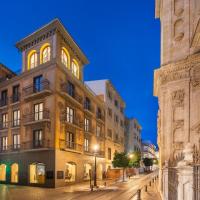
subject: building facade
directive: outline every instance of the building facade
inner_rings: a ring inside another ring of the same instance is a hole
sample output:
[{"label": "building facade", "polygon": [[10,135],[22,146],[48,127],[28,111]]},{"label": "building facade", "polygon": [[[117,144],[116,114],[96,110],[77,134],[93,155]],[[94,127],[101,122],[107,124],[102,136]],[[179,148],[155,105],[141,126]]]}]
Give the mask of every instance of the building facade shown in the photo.
[{"label": "building facade", "polygon": [[[58,187],[85,180],[89,180],[90,176],[94,170],[94,153],[97,155],[97,178],[101,179],[106,169],[105,162],[105,110],[104,103],[101,98],[95,95],[84,85],[83,78],[83,68],[88,62],[86,57],[63,26],[60,21],[56,19],[23,39],[16,44],[17,49],[22,52],[22,73],[17,75],[1,64],[0,75],[0,116],[1,120],[0,127],[0,183],[8,183],[37,186],[50,187]],[[93,145],[98,145],[98,151],[94,152]]]},{"label": "building facade", "polygon": [[151,141],[143,141],[142,144],[142,158],[146,158],[157,159],[156,152],[156,146],[154,144],[153,145]]},{"label": "building facade", "polygon": [[[199,52],[200,48],[200,0],[156,0],[156,17],[160,19],[161,23],[161,65],[159,69],[155,70],[154,75],[154,95],[158,97],[159,106],[158,117],[158,138],[160,165],[160,189],[163,199],[193,199],[192,191],[194,187],[192,181],[192,173],[188,173],[189,167],[189,163],[194,163],[191,155],[186,155],[187,153],[191,153],[193,151],[192,146],[197,144],[199,140],[200,114],[200,104],[198,100],[200,96],[200,56]],[[176,169],[179,175],[187,173],[189,175],[182,178],[177,178],[180,182],[169,183],[171,179],[169,175],[176,174],[175,169],[173,172],[174,162],[168,162],[177,158],[182,154],[184,154],[184,160],[180,163]],[[171,195],[178,195],[175,197],[169,196]],[[175,186],[181,187],[178,190]],[[170,168],[171,172],[168,171]],[[184,169],[185,171],[180,171]]]},{"label": "building facade", "polygon": [[125,148],[126,152],[141,152],[141,132],[142,128],[138,121],[134,118],[130,119],[126,118],[125,121]]},{"label": "building facade", "polygon": [[105,104],[105,132],[106,130],[105,139],[105,151],[106,165],[106,169],[111,168],[112,166],[112,162],[114,155],[115,152],[123,152],[124,150],[124,140],[125,142],[124,135],[125,130],[124,127],[124,123],[125,119],[124,114],[125,104],[123,100],[118,93],[111,82],[108,80],[98,80],[94,81],[87,81],[86,84],[98,95],[102,98]]}]

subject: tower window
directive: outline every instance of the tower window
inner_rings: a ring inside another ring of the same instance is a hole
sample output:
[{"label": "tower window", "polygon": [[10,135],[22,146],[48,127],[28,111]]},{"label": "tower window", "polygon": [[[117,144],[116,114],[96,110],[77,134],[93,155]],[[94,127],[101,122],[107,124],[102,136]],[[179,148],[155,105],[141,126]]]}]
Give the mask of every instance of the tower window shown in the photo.
[{"label": "tower window", "polygon": [[73,59],[72,66],[72,74],[77,78],[79,78],[79,68],[78,63],[74,60]]},{"label": "tower window", "polygon": [[42,62],[40,63],[45,63],[51,60],[50,59],[51,50],[50,46],[46,46],[45,44],[45,47],[41,50],[42,52],[42,56],[41,60]]},{"label": "tower window", "polygon": [[61,62],[68,68],[69,68],[70,58],[68,51],[67,52],[66,48],[63,47],[61,51]]},{"label": "tower window", "polygon": [[31,52],[28,57],[28,69],[32,69],[36,67],[37,65],[37,54],[35,50]]}]

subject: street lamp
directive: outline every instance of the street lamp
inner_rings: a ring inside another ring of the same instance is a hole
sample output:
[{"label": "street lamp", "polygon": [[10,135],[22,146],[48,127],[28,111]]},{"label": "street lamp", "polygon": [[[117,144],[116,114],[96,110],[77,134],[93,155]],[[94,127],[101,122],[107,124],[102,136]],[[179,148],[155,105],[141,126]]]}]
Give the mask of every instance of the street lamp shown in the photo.
[{"label": "street lamp", "polygon": [[95,166],[94,173],[94,187],[97,187],[97,171],[96,173],[97,169],[97,164],[96,159],[97,153],[99,149],[99,145],[97,143],[96,146],[95,144],[93,148],[94,152],[95,164],[94,168]]},{"label": "street lamp", "polygon": [[129,158],[132,159],[133,158],[133,154],[129,154]]}]

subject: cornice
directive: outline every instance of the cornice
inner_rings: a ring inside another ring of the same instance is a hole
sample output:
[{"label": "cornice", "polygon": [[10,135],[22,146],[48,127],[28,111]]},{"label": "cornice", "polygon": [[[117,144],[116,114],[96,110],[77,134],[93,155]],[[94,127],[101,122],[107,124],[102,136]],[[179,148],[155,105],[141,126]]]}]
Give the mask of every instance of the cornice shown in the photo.
[{"label": "cornice", "polygon": [[69,46],[74,53],[81,62],[85,65],[89,63],[88,59],[86,57],[80,48],[75,42],[71,36],[60,21],[61,20],[56,19],[39,29],[34,32],[23,39],[16,43],[16,47],[21,51],[23,51],[44,40],[54,35],[55,34],[60,34],[63,39]]}]

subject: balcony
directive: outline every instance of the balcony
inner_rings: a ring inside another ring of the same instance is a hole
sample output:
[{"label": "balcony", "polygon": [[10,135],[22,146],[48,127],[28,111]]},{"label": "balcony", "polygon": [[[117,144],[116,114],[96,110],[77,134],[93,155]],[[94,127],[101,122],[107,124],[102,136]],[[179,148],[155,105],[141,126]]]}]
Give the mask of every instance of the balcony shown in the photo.
[{"label": "balcony", "polygon": [[95,153],[92,147],[92,146],[87,147],[89,146],[85,146],[84,149],[84,153],[88,155],[94,156],[96,154],[97,157],[105,157],[105,152],[103,151],[99,151]]},{"label": "balcony", "polygon": [[84,132],[87,133],[95,133],[95,127],[94,127],[90,125],[91,126],[84,126]]},{"label": "balcony", "polygon": [[8,129],[9,125],[9,122],[8,121],[4,122],[1,121],[0,124],[0,130]]},{"label": "balcony", "polygon": [[77,152],[81,153],[83,149],[83,146],[80,144],[70,141],[60,140],[59,145],[60,145],[60,149],[63,150],[68,151]]},{"label": "balcony", "polygon": [[103,121],[104,123],[105,119],[105,116],[101,113],[97,112],[96,114],[96,118],[99,120]]},{"label": "balcony", "polygon": [[82,105],[83,103],[83,98],[74,90],[76,89],[72,90],[72,88],[70,91],[68,84],[66,83],[62,84],[61,85],[61,91],[65,96],[69,100],[73,103],[74,102],[80,104],[78,105]]},{"label": "balcony", "polygon": [[7,153],[23,151],[31,150],[46,149],[51,148],[51,144],[50,140],[33,140],[31,141],[23,142],[20,144],[15,144],[8,146],[4,146],[1,148],[0,149],[0,153]]},{"label": "balcony", "polygon": [[12,95],[10,98],[10,103],[12,104],[20,102],[20,100],[21,94],[19,93],[15,95]]},{"label": "balcony", "polygon": [[45,109],[45,110],[37,112],[30,114],[24,115],[23,121],[24,123],[24,125],[29,125],[33,124],[38,123],[50,122],[50,114],[49,110]]},{"label": "balcony", "polygon": [[93,106],[91,104],[87,104],[85,101],[84,106],[84,110],[92,114],[93,114],[95,110]]},{"label": "balcony", "polygon": [[3,107],[7,106],[8,104],[8,98],[3,98],[5,99],[0,99],[0,108]]},{"label": "balcony", "polygon": [[80,119],[76,117],[73,118],[69,116],[68,117],[66,113],[63,113],[65,114],[61,117],[61,121],[65,123],[70,126],[70,125],[80,129],[84,128],[83,127],[83,123]]},{"label": "balcony", "polygon": [[33,84],[27,87],[23,88],[23,95],[25,100],[31,100],[35,98],[39,98],[50,95],[52,92],[50,88],[50,84],[49,80],[45,79],[39,84]]},{"label": "balcony", "polygon": [[19,119],[15,119],[17,120],[13,120],[11,123],[11,127],[14,128],[19,128],[21,123],[21,120]]}]

